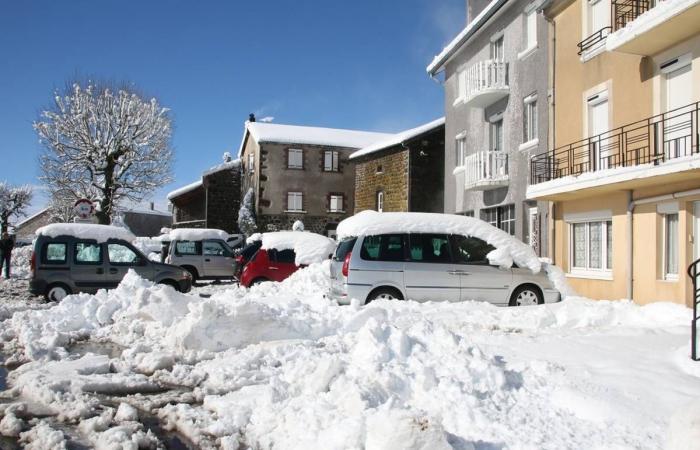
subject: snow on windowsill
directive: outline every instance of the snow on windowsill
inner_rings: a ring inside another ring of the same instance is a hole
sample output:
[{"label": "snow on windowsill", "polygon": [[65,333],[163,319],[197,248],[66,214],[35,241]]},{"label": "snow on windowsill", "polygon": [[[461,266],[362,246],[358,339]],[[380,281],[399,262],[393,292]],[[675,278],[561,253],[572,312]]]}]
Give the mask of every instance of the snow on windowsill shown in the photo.
[{"label": "snow on windowsill", "polygon": [[603,272],[581,271],[573,271],[565,274],[567,278],[588,279],[609,281],[613,281],[613,277],[612,272]]},{"label": "snow on windowsill", "polygon": [[518,150],[521,151],[527,151],[537,147],[539,144],[539,139],[537,138],[523,143],[519,145]]},{"label": "snow on windowsill", "polygon": [[344,210],[335,210],[337,211],[331,210],[326,210],[327,213],[334,214],[344,214],[347,212]]},{"label": "snow on windowsill", "polygon": [[517,54],[518,61],[519,60],[523,60],[525,59],[531,55],[538,49],[538,45],[536,41],[535,43]]},{"label": "snow on windowsill", "polygon": [[464,165],[460,165],[462,166],[457,166],[453,171],[453,175],[458,175],[464,172],[465,172],[466,168]]}]

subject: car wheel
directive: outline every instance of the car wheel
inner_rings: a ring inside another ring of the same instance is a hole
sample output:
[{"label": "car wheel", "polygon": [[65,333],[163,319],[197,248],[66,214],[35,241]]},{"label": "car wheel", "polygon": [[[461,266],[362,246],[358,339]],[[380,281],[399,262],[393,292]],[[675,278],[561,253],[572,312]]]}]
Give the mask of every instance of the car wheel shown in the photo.
[{"label": "car wheel", "polygon": [[192,284],[194,285],[198,278],[198,274],[197,269],[191,266],[182,266],[181,268],[189,272],[192,278]]},{"label": "car wheel", "polygon": [[544,302],[543,296],[539,288],[533,285],[524,285],[517,288],[513,293],[508,306],[531,306],[545,303]]},{"label": "car wheel", "polygon": [[175,289],[176,291],[181,292],[178,283],[172,280],[163,280],[158,283],[158,284],[165,285],[169,286]]},{"label": "car wheel", "polygon": [[366,303],[376,300],[403,300],[403,296],[401,294],[397,289],[391,288],[379,288],[370,293],[366,301]]},{"label": "car wheel", "polygon": [[59,302],[72,293],[70,289],[65,284],[56,283],[48,286],[45,294],[46,301]]}]

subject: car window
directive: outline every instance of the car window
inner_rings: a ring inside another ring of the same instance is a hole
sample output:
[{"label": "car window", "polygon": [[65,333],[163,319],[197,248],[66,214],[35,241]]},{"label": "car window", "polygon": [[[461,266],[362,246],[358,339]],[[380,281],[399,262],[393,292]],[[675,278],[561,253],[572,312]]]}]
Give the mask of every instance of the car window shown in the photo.
[{"label": "car window", "polygon": [[201,243],[193,241],[177,241],[175,245],[175,251],[176,255],[181,256],[194,256],[201,255]]},{"label": "car window", "polygon": [[352,239],[347,239],[341,242],[338,246],[335,253],[334,258],[335,261],[344,261],[348,253],[352,251],[356,242],[357,238],[350,238]]},{"label": "car window", "polygon": [[102,261],[102,248],[100,244],[92,243],[79,242],[75,244],[74,249],[75,262],[78,264],[100,264]]},{"label": "car window", "polygon": [[489,263],[487,256],[489,252],[493,251],[496,248],[478,238],[455,235],[451,236],[453,256],[454,254],[455,263],[462,264],[477,264],[488,265]]},{"label": "car window", "polygon": [[43,263],[52,264],[59,264],[66,263],[67,251],[67,245],[64,243],[47,243],[44,247],[44,253],[43,251],[44,259]]},{"label": "car window", "polygon": [[109,262],[113,264],[126,265],[133,265],[137,264],[140,260],[138,254],[128,247],[124,245],[120,244],[108,244],[108,254]]},{"label": "car window", "polygon": [[231,257],[231,251],[220,242],[214,241],[203,241],[203,254],[206,256],[218,256]]},{"label": "car window", "polygon": [[287,249],[287,250],[276,251],[276,262],[293,264],[295,263],[296,255],[294,251],[295,250],[291,250]]},{"label": "car window", "polygon": [[263,242],[259,241],[255,241],[251,243],[246,245],[243,249],[240,254],[244,259],[245,260],[250,260],[253,256],[260,248]]},{"label": "car window", "polygon": [[450,247],[447,235],[437,234],[412,234],[409,236],[410,244],[410,257],[411,261],[419,262],[438,263],[451,263]]},{"label": "car window", "polygon": [[388,235],[370,236],[365,237],[362,244],[361,255],[361,259],[372,261],[405,261],[405,235],[399,234],[386,234]]}]

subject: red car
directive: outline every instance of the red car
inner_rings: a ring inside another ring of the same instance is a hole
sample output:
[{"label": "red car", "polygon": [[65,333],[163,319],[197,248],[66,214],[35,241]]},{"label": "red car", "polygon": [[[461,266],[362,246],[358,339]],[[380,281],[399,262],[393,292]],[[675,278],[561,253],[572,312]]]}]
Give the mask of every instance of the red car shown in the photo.
[{"label": "red car", "polygon": [[244,265],[240,280],[241,285],[247,287],[266,281],[282,281],[302,267],[295,264],[296,255],[293,250],[259,249],[248,263]]}]

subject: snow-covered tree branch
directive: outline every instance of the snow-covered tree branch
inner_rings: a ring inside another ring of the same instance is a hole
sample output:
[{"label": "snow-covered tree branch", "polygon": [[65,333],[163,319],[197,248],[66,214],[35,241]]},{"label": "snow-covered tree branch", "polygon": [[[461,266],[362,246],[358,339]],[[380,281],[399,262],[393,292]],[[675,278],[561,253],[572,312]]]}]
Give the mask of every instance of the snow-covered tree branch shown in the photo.
[{"label": "snow-covered tree branch", "polygon": [[25,214],[26,208],[30,205],[33,194],[32,189],[29,185],[19,186],[13,186],[5,182],[0,182],[0,228],[3,233],[8,230],[10,217],[19,217]]},{"label": "snow-covered tree branch", "polygon": [[140,201],[159,187],[170,181],[172,153],[170,142],[172,130],[168,110],[160,106],[155,99],[146,100],[125,89],[113,89],[108,86],[97,84],[87,84],[84,88],[76,82],[61,95],[56,93],[52,107],[42,113],[34,127],[45,149],[41,157],[42,180],[52,192],[70,192],[74,198],[88,198],[98,203],[97,217],[100,223],[107,224],[120,201]]}]

